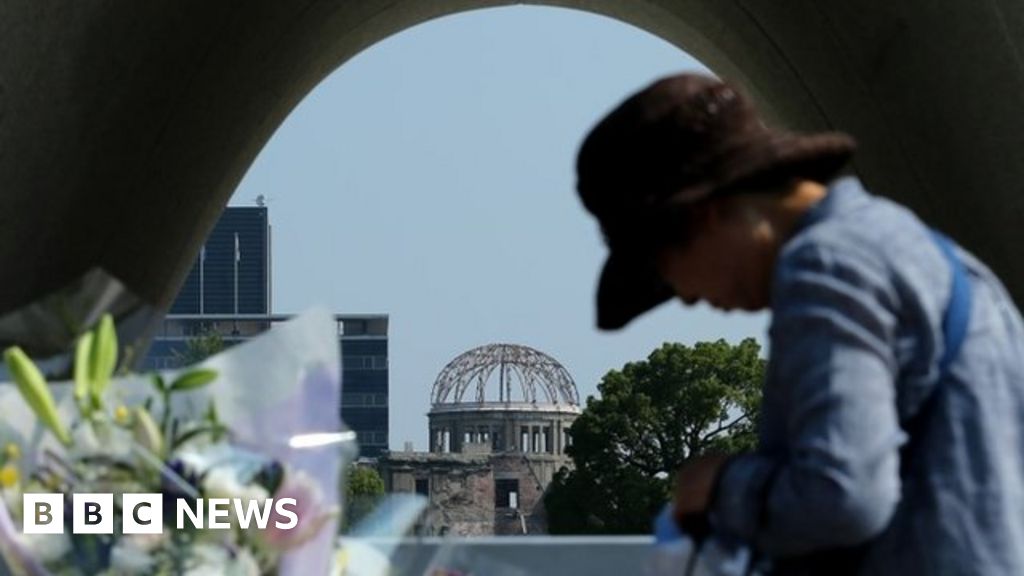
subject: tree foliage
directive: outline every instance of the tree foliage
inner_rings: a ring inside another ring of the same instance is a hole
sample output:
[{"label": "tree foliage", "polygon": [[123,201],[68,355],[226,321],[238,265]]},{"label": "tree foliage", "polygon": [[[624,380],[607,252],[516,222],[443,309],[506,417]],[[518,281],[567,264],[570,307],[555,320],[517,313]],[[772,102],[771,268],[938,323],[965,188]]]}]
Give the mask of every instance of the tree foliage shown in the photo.
[{"label": "tree foliage", "polygon": [[344,504],[345,512],[342,524],[344,529],[354,526],[364,517],[370,513],[379,502],[385,493],[384,483],[377,470],[371,467],[351,465],[346,473],[345,497]]},{"label": "tree foliage", "polygon": [[576,534],[600,533],[609,534],[649,533],[651,520],[668,499],[672,475],[686,459],[711,452],[735,452],[753,448],[756,442],[755,428],[765,364],[756,341],[749,338],[734,346],[722,340],[690,346],[669,342],[652,352],[645,361],[630,363],[606,374],[598,386],[600,398],[589,397],[584,411],[571,428],[573,445],[567,450],[574,463],[574,470],[563,469],[556,475],[545,498],[550,532]]},{"label": "tree foliage", "polygon": [[224,350],[226,346],[220,334],[213,330],[204,330],[202,334],[188,339],[185,343],[185,351],[174,350],[173,354],[176,362],[181,366],[188,366],[199,363],[216,354]]}]

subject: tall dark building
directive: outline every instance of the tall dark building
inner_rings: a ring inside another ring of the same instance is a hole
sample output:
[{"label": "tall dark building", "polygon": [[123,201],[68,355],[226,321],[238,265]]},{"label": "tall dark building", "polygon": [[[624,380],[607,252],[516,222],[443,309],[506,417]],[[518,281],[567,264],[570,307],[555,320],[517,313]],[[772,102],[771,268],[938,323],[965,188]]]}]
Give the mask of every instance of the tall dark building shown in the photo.
[{"label": "tall dark building", "polygon": [[343,328],[338,332],[342,350],[343,384],[341,415],[345,423],[357,433],[362,455],[375,458],[388,449],[389,437],[389,370],[388,337],[389,318],[385,315],[363,316],[336,316]]},{"label": "tall dark building", "polygon": [[270,230],[267,207],[227,207],[210,234],[170,310],[170,314],[266,314],[271,312]]},{"label": "tall dark building", "polygon": [[[226,348],[266,331],[274,324],[288,320],[290,315],[271,314],[270,263],[270,231],[267,207],[228,207],[214,228],[172,307],[155,336],[144,362],[144,369],[151,370],[179,367],[189,360],[189,342],[204,336],[216,335]],[[389,404],[388,337],[388,315],[335,315],[342,361],[343,391],[339,399],[341,419],[357,434],[363,456],[375,458],[388,448]]]}]

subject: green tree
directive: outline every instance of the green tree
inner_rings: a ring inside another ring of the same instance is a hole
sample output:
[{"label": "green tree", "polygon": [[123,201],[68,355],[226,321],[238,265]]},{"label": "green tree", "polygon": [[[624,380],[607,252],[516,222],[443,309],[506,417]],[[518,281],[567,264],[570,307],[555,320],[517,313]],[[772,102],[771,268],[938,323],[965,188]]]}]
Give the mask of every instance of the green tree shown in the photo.
[{"label": "green tree", "polygon": [[353,465],[348,469],[346,476],[345,499],[344,503],[345,509],[342,529],[346,530],[355,525],[373,510],[383,496],[385,491],[384,483],[377,470],[370,467]]},{"label": "green tree", "polygon": [[213,330],[205,330],[199,335],[188,339],[185,343],[186,346],[184,351],[175,350],[173,354],[179,366],[189,366],[200,362],[224,350],[226,346],[220,334]]},{"label": "green tree", "polygon": [[690,346],[669,342],[652,352],[645,361],[630,363],[606,374],[598,386],[600,398],[589,397],[584,411],[571,428],[572,443],[567,452],[573,458],[574,470],[564,469],[557,473],[545,497],[550,532],[558,534],[616,534],[649,533],[652,519],[668,499],[672,475],[688,458],[711,452],[734,452],[752,448],[756,442],[755,430],[765,363],[760,357],[760,346],[749,338],[734,346],[722,340]]}]

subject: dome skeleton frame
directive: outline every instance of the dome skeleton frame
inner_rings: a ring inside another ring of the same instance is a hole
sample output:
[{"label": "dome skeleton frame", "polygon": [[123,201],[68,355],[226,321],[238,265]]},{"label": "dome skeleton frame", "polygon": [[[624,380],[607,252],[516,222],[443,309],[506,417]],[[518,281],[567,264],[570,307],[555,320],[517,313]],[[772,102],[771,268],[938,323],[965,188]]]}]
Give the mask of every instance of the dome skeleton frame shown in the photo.
[{"label": "dome skeleton frame", "polygon": [[[446,365],[434,383],[431,397],[433,404],[462,403],[470,389],[474,389],[473,402],[486,403],[488,384],[497,371],[498,402],[513,403],[512,393],[514,381],[518,382],[517,388],[522,394],[521,401],[533,404],[539,403],[579,405],[579,394],[574,382],[566,369],[552,357],[529,347],[510,344],[492,344],[473,349],[458,356]],[[538,399],[538,390],[544,394]]]}]

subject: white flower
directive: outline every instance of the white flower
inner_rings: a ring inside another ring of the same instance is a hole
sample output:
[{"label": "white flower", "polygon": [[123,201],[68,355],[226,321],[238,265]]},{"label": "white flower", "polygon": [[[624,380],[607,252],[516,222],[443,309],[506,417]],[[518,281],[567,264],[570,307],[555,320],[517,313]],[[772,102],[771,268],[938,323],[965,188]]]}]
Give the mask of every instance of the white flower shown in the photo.
[{"label": "white flower", "polygon": [[71,429],[72,444],[68,451],[69,456],[73,459],[79,459],[99,455],[116,459],[126,459],[130,457],[132,452],[132,438],[128,431],[107,421],[102,420],[94,422],[80,422]]},{"label": "white flower", "polygon": [[21,510],[22,508],[24,490],[19,485],[14,487],[0,489],[0,498],[2,498],[4,505],[10,510]]},{"label": "white flower", "polygon": [[177,460],[183,465],[187,473],[200,476],[213,468],[232,464],[235,459],[235,454],[240,452],[228,444],[221,443],[217,444],[191,444],[175,452],[172,459]]},{"label": "white flower", "polygon": [[170,537],[167,532],[154,534],[135,534],[125,535],[122,539],[122,541],[126,540],[130,541],[130,545],[145,552],[152,552],[156,550],[167,543]]},{"label": "white flower", "polygon": [[184,449],[174,453],[174,459],[179,461],[184,467],[186,472],[189,474],[201,475],[211,464],[211,460],[208,455],[200,451],[193,449]]},{"label": "white flower", "polygon": [[103,448],[98,438],[92,425],[88,423],[80,423],[71,430],[72,444],[69,453],[74,458],[78,458],[87,457],[102,452]]},{"label": "white flower", "polygon": [[[195,447],[191,446],[176,452],[171,459],[180,463],[185,470],[186,475],[197,477],[216,475],[218,477],[212,484],[224,487],[245,486],[251,482],[256,484],[256,479],[276,465],[275,461],[263,455],[226,444],[216,444]],[[236,497],[239,495],[229,490],[226,495],[230,497]],[[266,498],[266,490],[262,490],[262,498]],[[234,476],[234,480],[228,480],[227,476]]]},{"label": "white flower", "polygon": [[182,576],[219,576],[224,574],[225,568],[230,558],[228,551],[224,546],[215,544],[203,543],[196,543],[191,550],[190,567]]},{"label": "white flower", "polygon": [[22,534],[17,535],[18,542],[39,562],[45,564],[49,564],[60,560],[71,551],[71,545],[70,540],[67,534]]},{"label": "white flower", "polygon": [[128,535],[118,540],[111,551],[111,565],[117,574],[122,574],[128,576],[151,574],[155,560],[149,552],[159,540],[152,538],[136,537],[136,535]]},{"label": "white flower", "polygon": [[220,498],[241,499],[245,504],[250,500],[264,501],[269,495],[264,487],[254,484],[244,484],[240,482],[234,470],[226,467],[220,467],[210,470],[206,475],[202,484],[203,495],[209,498]]},{"label": "white flower", "polygon": [[242,549],[236,553],[234,560],[225,573],[228,576],[259,576],[260,570],[258,563],[252,554],[246,549]]},{"label": "white flower", "polygon": [[183,576],[259,576],[260,572],[258,564],[250,552],[244,549],[238,550],[233,555],[229,549],[221,545],[206,543],[198,543],[192,549],[192,559],[193,566],[186,571]]}]

